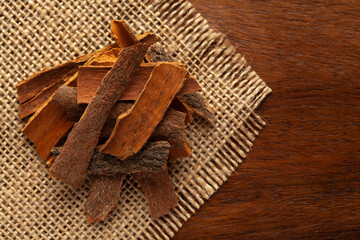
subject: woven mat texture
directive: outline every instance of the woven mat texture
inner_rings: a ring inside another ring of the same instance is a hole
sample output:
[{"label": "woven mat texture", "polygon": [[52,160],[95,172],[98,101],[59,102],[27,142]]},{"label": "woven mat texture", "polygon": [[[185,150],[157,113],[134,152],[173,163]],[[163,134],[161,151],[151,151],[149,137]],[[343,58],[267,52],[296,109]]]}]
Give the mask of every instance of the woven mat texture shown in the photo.
[{"label": "woven mat texture", "polygon": [[[241,54],[236,53],[236,49],[219,33],[210,28],[206,21],[195,10],[189,2],[183,0],[169,1],[118,1],[102,0],[92,1],[28,0],[0,1],[0,102],[2,109],[0,117],[1,128],[0,177],[0,239],[170,239],[182,225],[226,180],[246,156],[259,132],[266,123],[253,111],[271,91],[251,68]],[[17,99],[16,84],[36,72],[98,49],[112,42],[109,24],[111,19],[125,19],[137,35],[149,31],[157,34],[168,52],[178,61],[184,62],[192,75],[198,79],[203,88],[203,93],[216,113],[214,127],[198,119],[187,127],[186,133],[193,150],[192,157],[185,159],[180,159],[168,167],[179,198],[179,205],[167,216],[154,221],[150,219],[146,200],[137,183],[129,176],[125,179],[118,207],[111,212],[108,220],[103,223],[87,224],[83,209],[87,197],[88,181],[82,189],[73,190],[58,180],[50,178],[48,168],[36,153],[34,146],[21,131],[24,125],[19,116],[19,103]]]}]

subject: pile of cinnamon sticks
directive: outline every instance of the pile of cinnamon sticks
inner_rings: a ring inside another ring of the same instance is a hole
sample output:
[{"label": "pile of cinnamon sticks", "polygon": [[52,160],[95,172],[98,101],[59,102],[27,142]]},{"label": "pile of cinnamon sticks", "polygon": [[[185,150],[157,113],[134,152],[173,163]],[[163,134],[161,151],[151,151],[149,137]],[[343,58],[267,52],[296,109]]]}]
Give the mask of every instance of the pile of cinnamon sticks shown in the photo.
[{"label": "pile of cinnamon sticks", "polygon": [[206,101],[199,92],[201,88],[196,79],[188,73],[183,64],[175,61],[167,54],[158,42],[158,38],[153,32],[135,36],[125,21],[111,21],[111,33],[115,42],[99,50],[37,73],[16,85],[21,106],[20,117],[28,121],[22,130],[35,145],[39,155],[50,167],[51,176],[59,179],[75,188],[81,187],[88,176],[90,180],[90,190],[85,208],[88,222],[103,221],[119,201],[123,177],[131,173],[140,185],[148,200],[150,216],[154,218],[166,215],[177,203],[177,196],[167,170],[167,162],[178,158],[189,157],[191,153],[191,148],[185,137],[185,124],[190,123],[195,116],[211,121],[213,113]]}]

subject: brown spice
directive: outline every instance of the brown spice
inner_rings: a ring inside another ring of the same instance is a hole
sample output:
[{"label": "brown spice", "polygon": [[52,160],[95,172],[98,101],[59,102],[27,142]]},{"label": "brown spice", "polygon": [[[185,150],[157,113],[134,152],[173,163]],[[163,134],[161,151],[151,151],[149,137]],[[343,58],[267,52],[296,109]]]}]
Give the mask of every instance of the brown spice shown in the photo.
[{"label": "brown spice", "polygon": [[146,32],[146,33],[136,36],[137,40],[141,43],[146,43],[150,45],[151,45],[159,41],[159,39],[155,34],[150,32]]},{"label": "brown spice", "polygon": [[[79,67],[78,76],[78,103],[89,103],[91,99],[94,95],[103,78],[106,74],[112,68],[101,66],[83,66]],[[146,83],[149,78],[152,71],[156,64],[152,63],[146,63],[141,65],[138,71],[134,75],[126,90],[120,97],[119,100],[136,100],[144,88]],[[194,92],[200,90],[201,88],[197,81],[193,77],[189,76],[185,81],[183,86],[177,95],[182,95]]]},{"label": "brown spice", "polygon": [[[35,144],[37,152],[39,153],[40,157],[45,160],[49,157],[51,150],[59,141],[62,138],[66,135],[76,121],[69,119],[67,113],[66,108],[54,102],[51,96],[45,103],[44,103],[28,121],[22,131]],[[73,81],[76,76],[72,76],[65,84],[66,85]]]},{"label": "brown spice", "polygon": [[92,156],[103,126],[110,112],[116,101],[126,88],[133,74],[138,69],[149,45],[137,44],[123,49],[120,54],[112,69],[104,78],[95,95],[87,107],[82,117],[79,122],[75,124],[64,145],[63,150],[60,155],[56,158],[54,163],[51,168],[51,175],[61,179],[68,184],[76,188],[82,186],[85,180],[87,167]]},{"label": "brown spice", "polygon": [[168,171],[163,170],[163,171],[151,173],[152,172],[146,173],[137,173],[133,175],[140,185],[142,190],[145,194],[148,202],[150,215],[154,219],[163,216],[170,213],[170,209],[176,206],[178,201],[171,179],[167,172]]},{"label": "brown spice", "polygon": [[[170,144],[170,153],[169,158],[170,160],[182,157],[187,157],[191,155],[191,149],[186,141],[185,132],[185,118],[186,114],[169,108],[160,122],[155,129],[150,138],[149,141],[168,141]],[[65,86],[61,86],[56,92],[53,97],[54,101],[64,107],[65,107],[70,119],[77,122],[81,117],[86,107],[86,106],[76,104],[76,88]],[[117,102],[111,111],[101,131],[100,137],[107,139],[109,138],[115,126],[117,117],[128,110],[133,106],[133,103],[127,102]]]},{"label": "brown spice", "polygon": [[157,172],[165,169],[166,165],[169,155],[169,143],[165,141],[160,141],[158,142],[150,142],[145,145],[138,153],[122,161],[111,155],[97,152],[93,156],[88,168],[88,175],[106,175],[108,176],[113,175],[120,173],[126,174],[144,172]]},{"label": "brown spice", "polygon": [[139,43],[139,42],[127,24],[124,20],[112,20],[110,23],[111,33],[112,37],[113,37],[120,48],[123,48]]},{"label": "brown spice", "polygon": [[132,109],[118,117],[113,133],[99,151],[116,156],[122,160],[138,152],[145,143],[157,125],[161,120],[175,95],[181,87],[187,75],[187,71],[175,65],[166,63],[159,63],[154,69],[143,91],[138,99],[135,103]]},{"label": "brown spice", "polygon": [[189,107],[194,111],[195,115],[206,120],[211,122],[214,118],[215,116],[213,111],[204,97],[202,97],[199,92],[195,92],[187,94],[178,97],[179,101],[185,106]]},{"label": "brown spice", "polygon": [[94,176],[96,175],[90,177],[90,187],[87,201],[85,205],[85,209],[87,213],[87,222],[90,224],[96,221],[105,221],[110,211],[115,208],[117,204],[120,199],[120,195],[123,179],[123,175],[119,175],[111,176]]}]

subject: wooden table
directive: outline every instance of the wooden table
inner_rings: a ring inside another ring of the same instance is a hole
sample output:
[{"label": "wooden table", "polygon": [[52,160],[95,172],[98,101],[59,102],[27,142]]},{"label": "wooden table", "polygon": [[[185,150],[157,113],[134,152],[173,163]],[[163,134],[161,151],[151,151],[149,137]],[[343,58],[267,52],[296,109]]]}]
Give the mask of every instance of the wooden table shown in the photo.
[{"label": "wooden table", "polygon": [[215,29],[227,35],[227,37],[250,62],[253,68],[274,91],[259,108],[257,112],[269,122],[256,141],[252,150],[245,161],[230,178],[175,235],[175,239],[360,239],[360,24],[360,0],[330,0],[326,1],[292,0],[263,1],[251,0],[190,0],[193,4]]}]

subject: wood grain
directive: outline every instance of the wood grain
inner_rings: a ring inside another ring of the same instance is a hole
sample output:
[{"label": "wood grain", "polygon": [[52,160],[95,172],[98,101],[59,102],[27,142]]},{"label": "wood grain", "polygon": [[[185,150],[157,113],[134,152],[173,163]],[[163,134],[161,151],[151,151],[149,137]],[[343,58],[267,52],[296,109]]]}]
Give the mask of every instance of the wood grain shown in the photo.
[{"label": "wood grain", "polygon": [[360,58],[360,2],[342,0],[332,1],[316,1],[302,0],[286,1],[222,0],[209,2],[205,0],[191,0],[192,3],[214,28],[224,33],[231,42],[237,47],[239,52],[245,54],[252,67],[267,83],[273,89],[272,93],[259,108],[258,113],[269,123],[257,139],[248,157],[230,178],[175,235],[174,239],[358,239],[360,235]]}]

